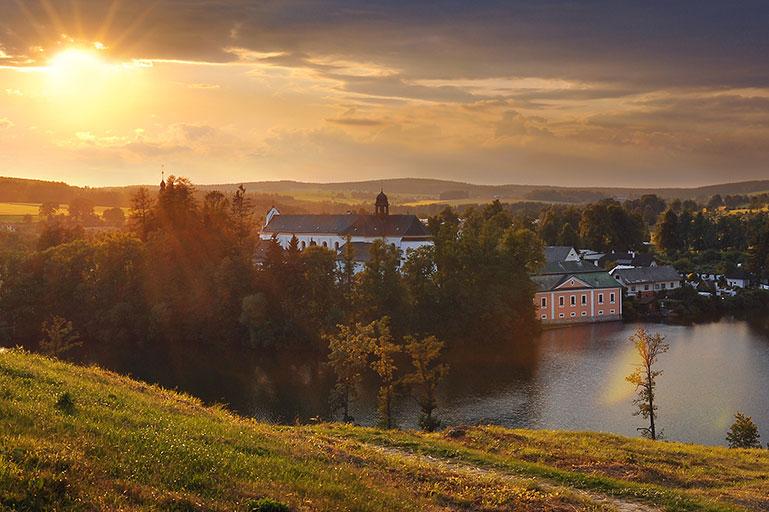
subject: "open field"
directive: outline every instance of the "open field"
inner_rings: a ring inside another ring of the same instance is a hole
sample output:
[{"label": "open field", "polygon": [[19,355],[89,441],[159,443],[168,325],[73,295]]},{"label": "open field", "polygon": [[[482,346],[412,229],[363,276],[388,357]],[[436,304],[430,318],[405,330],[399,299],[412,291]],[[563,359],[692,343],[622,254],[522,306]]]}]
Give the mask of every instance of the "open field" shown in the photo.
[{"label": "open field", "polygon": [[[22,222],[27,215],[31,216],[33,221],[39,220],[38,214],[40,203],[28,203],[0,202],[0,222]],[[107,206],[95,206],[94,211],[97,215],[101,216],[105,210],[112,207]],[[65,214],[67,211],[66,206],[57,209],[57,214]],[[122,208],[126,216],[130,210],[127,208]]]},{"label": "open field", "polygon": [[580,510],[632,512],[694,510],[723,511],[766,510],[769,505],[769,450],[732,450],[675,443],[659,443],[604,434],[512,430],[490,427],[452,429],[432,435],[409,431],[388,431],[337,424],[305,426],[276,426],[238,417],[219,407],[205,407],[195,398],[151,386],[99,369],[76,366],[14,350],[0,349],[0,509],[24,510],[250,510],[249,501],[269,497],[298,510],[392,511],[397,510],[569,511]]}]

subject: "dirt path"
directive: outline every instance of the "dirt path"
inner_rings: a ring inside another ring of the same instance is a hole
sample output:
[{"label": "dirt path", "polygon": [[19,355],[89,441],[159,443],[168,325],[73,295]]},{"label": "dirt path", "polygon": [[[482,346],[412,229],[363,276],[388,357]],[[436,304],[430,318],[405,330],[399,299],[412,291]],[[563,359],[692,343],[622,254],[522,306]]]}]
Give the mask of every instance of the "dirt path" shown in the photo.
[{"label": "dirt path", "polygon": [[553,493],[570,494],[579,498],[588,504],[619,512],[661,512],[662,509],[637,501],[629,500],[596,492],[568,487],[538,478],[511,474],[501,469],[477,466],[451,458],[442,458],[431,455],[417,454],[407,450],[393,447],[385,447],[373,444],[366,444],[372,450],[387,454],[408,458],[421,463],[432,465],[438,469],[451,470],[470,475],[475,475],[483,477],[492,477],[502,480],[511,480],[515,482],[528,481],[544,491]]}]

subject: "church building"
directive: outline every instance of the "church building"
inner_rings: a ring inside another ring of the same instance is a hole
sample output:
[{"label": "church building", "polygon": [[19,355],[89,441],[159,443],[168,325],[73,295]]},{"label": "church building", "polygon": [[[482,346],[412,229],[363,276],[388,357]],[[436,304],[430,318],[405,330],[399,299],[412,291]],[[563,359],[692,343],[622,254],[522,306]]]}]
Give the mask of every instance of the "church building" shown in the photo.
[{"label": "church building", "polygon": [[262,240],[276,239],[285,250],[294,236],[298,239],[300,250],[312,245],[324,246],[342,255],[349,236],[357,261],[361,265],[365,262],[370,244],[379,239],[400,249],[404,258],[407,250],[433,244],[432,237],[424,224],[414,215],[389,213],[389,200],[382,190],[376,198],[373,214],[295,215],[283,215],[274,207],[268,212],[260,236]]}]

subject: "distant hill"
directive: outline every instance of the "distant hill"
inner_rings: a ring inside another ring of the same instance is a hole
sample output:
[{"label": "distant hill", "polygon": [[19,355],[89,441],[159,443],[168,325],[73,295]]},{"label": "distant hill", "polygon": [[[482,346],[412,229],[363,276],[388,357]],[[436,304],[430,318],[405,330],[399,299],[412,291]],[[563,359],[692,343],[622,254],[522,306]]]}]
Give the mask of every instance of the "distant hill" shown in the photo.
[{"label": "distant hill", "polygon": [[350,511],[367,512],[476,510],[490,512],[507,510],[563,512],[580,510],[649,512],[670,511],[736,512],[767,510],[769,506],[769,450],[737,450],[585,432],[512,430],[496,427],[454,427],[431,435],[413,431],[381,430],[334,423],[299,426],[275,425],[238,417],[221,406],[205,407],[199,400],[93,367],[82,367],[16,350],[0,349],[0,510],[39,511],[129,510],[134,511]]},{"label": "distant hill", "polygon": [[[414,206],[445,202],[450,204],[487,202],[496,199],[509,202],[528,201],[579,203],[610,197],[622,200],[636,198],[644,194],[656,194],[666,199],[691,199],[705,201],[713,195],[747,194],[765,191],[769,191],[769,180],[750,181],[684,188],[570,187],[507,184],[501,185],[482,185],[446,180],[419,178],[392,178],[388,179],[353,182],[313,183],[294,181],[261,181],[244,183],[248,192],[265,196],[277,196],[304,202],[326,202],[332,205],[367,205],[380,190],[385,190],[395,205]],[[87,197],[97,204],[107,206],[127,206],[137,186],[92,188],[71,186],[65,183],[0,177],[0,202],[17,202],[38,203],[46,201],[55,201],[66,204],[75,197]],[[241,183],[225,183],[221,184],[198,184],[200,191],[218,190],[232,193]],[[147,185],[153,190],[157,185]]]}]

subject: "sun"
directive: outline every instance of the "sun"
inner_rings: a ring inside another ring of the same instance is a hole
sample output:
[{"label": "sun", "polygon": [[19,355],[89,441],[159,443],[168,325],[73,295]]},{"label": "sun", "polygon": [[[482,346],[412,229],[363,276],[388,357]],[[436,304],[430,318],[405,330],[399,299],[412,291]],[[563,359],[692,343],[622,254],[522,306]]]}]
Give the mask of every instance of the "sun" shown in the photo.
[{"label": "sun", "polygon": [[49,71],[54,74],[88,73],[106,65],[106,61],[95,51],[77,48],[69,48],[58,53],[49,60],[48,67]]},{"label": "sun", "polygon": [[97,51],[79,48],[69,48],[58,53],[48,62],[47,69],[51,88],[50,91],[56,95],[68,96],[81,93],[85,90],[89,92],[94,86],[99,84],[109,77],[112,65],[105,60]]},{"label": "sun", "polygon": [[142,71],[137,66],[108,59],[103,45],[97,43],[91,47],[72,47],[62,50],[51,58],[45,67],[45,94],[55,109],[50,113],[60,120],[82,121],[108,117],[127,106],[129,100],[139,92],[142,81]]}]

